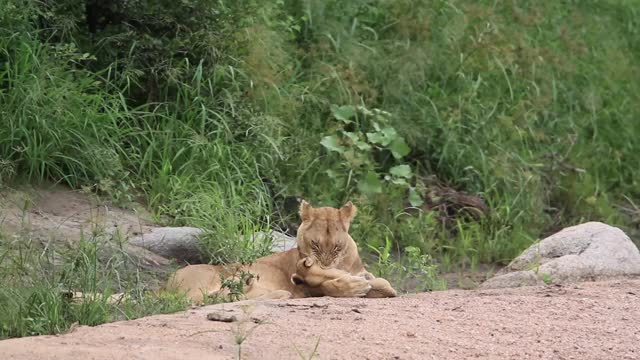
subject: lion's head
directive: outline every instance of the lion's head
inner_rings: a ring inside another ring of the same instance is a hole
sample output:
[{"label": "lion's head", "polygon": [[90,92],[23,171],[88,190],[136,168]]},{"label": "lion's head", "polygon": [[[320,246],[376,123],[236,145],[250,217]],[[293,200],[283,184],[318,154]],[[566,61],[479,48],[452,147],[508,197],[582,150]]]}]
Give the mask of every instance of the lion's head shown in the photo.
[{"label": "lion's head", "polygon": [[350,201],[339,209],[328,207],[313,208],[309,203],[303,200],[299,211],[302,222],[297,232],[297,244],[300,258],[306,258],[306,267],[316,263],[325,268],[336,267],[345,257],[352,258],[355,254],[357,258],[357,245],[348,233],[351,223],[357,212],[357,208]]}]

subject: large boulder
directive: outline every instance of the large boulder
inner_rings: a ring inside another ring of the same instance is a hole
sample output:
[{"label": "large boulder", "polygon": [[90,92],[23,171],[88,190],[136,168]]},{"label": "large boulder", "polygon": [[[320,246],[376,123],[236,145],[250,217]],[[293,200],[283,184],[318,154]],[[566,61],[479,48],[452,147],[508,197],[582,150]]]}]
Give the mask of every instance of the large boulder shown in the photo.
[{"label": "large boulder", "polygon": [[[152,216],[140,206],[132,204],[133,209],[122,209],[104,202],[94,196],[81,191],[72,190],[62,185],[44,185],[36,188],[26,186],[20,190],[4,189],[0,192],[0,232],[5,235],[34,240],[44,244],[48,247],[72,245],[83,239],[99,240],[101,244],[101,260],[108,261],[114,256],[125,253],[128,259],[141,267],[146,269],[163,270],[172,268],[171,261],[176,260],[180,265],[201,263],[206,259],[200,246],[200,237],[205,234],[204,230],[193,227],[157,227],[152,220]],[[272,252],[284,251],[296,246],[296,238],[274,231],[250,234],[251,241],[263,241],[272,240]],[[53,259],[57,264],[63,260],[59,255]],[[244,237],[239,237],[237,241],[245,241]]]},{"label": "large boulder", "polygon": [[[142,248],[165,258],[177,260],[180,263],[196,264],[203,263],[204,259],[199,237],[205,234],[204,230],[192,227],[159,227],[153,228],[148,232],[129,239],[129,244],[138,247]],[[286,251],[297,246],[296,238],[274,231],[268,232],[258,232],[250,236],[251,241],[262,242],[271,239],[271,252],[277,252]]]},{"label": "large boulder", "polygon": [[624,276],[640,276],[640,251],[622,230],[599,222],[589,222],[583,224],[567,228],[531,246],[493,277],[482,284],[480,288],[503,288],[546,284],[553,283],[568,283],[581,281],[596,280]]},{"label": "large boulder", "polygon": [[169,259],[174,259],[181,263],[190,263],[195,264],[202,263],[203,259],[200,247],[199,236],[204,234],[204,230],[193,227],[158,227],[156,228],[151,228],[149,232],[130,238],[128,242],[132,245],[142,248]]},{"label": "large boulder", "polygon": [[271,237],[271,251],[275,253],[276,252],[284,252],[297,247],[297,239],[288,235],[275,231],[271,231],[267,232],[258,232],[252,235],[251,239],[254,241],[264,241],[268,238]]}]

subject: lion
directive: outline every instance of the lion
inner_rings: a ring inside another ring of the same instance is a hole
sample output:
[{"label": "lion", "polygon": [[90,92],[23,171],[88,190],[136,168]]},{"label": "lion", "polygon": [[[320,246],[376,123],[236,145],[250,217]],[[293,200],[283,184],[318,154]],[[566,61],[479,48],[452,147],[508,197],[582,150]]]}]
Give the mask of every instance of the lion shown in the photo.
[{"label": "lion", "polygon": [[222,297],[228,299],[234,291],[224,284],[241,284],[243,288],[242,294],[236,294],[241,299],[275,299],[298,298],[313,296],[352,297],[395,297],[396,293],[387,280],[376,277],[366,271],[358,253],[357,245],[348,232],[350,225],[357,212],[356,206],[349,202],[339,209],[328,207],[313,208],[307,201],[301,201],[299,214],[302,221],[297,232],[297,248],[263,257],[250,264],[210,265],[189,265],[178,270],[168,281],[165,290],[184,292],[194,303],[201,304],[209,297]]}]

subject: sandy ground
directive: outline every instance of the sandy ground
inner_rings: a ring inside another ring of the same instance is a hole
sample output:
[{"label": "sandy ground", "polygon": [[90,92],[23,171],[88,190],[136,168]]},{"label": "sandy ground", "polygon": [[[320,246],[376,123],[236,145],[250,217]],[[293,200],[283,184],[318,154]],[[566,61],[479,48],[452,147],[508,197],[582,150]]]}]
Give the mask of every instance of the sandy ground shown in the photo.
[{"label": "sandy ground", "polygon": [[[0,341],[1,359],[234,359],[237,353],[236,337],[247,335],[241,347],[243,359],[294,359],[309,358],[318,343],[315,358],[328,359],[640,359],[640,279],[570,285],[493,290],[457,290],[404,296],[392,299],[353,299],[319,298],[224,304],[194,309],[181,313],[113,323],[95,327],[80,327],[65,335],[33,337]],[[207,320],[207,315],[213,312],[222,316],[235,315],[240,321],[229,323]]]}]

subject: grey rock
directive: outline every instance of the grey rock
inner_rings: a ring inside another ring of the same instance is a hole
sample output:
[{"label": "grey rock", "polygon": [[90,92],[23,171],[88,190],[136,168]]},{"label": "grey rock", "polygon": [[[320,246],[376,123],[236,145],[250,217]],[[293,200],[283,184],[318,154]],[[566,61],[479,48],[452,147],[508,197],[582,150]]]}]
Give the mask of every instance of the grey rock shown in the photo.
[{"label": "grey rock", "polygon": [[566,255],[554,261],[550,261],[546,262],[539,267],[538,274],[541,276],[547,276],[548,281],[559,283],[569,283],[584,280],[591,280],[593,276],[591,268],[588,262],[579,255],[569,254],[571,255]]},{"label": "grey rock", "polygon": [[267,232],[258,232],[252,235],[252,241],[265,241],[269,236],[271,239],[271,251],[275,253],[276,252],[283,252],[297,247],[297,238],[293,237],[287,235],[276,231],[271,231]]},{"label": "grey rock", "polygon": [[172,259],[182,262],[195,264],[204,262],[200,248],[200,244],[199,237],[205,233],[202,229],[191,227],[159,227],[157,228],[152,228],[150,232],[134,237],[129,239],[129,244],[148,250],[165,258]]},{"label": "grey rock", "polygon": [[207,319],[211,321],[228,322],[234,322],[238,321],[238,319],[236,315],[232,314],[224,313],[220,311],[216,312],[212,312],[207,314]]},{"label": "grey rock", "polygon": [[[174,259],[180,263],[197,264],[205,262],[202,250],[200,246],[200,236],[204,235],[205,231],[201,229],[193,227],[159,227],[157,228],[151,228],[150,232],[130,238],[129,245],[140,247],[160,256],[169,259]],[[250,235],[250,241],[261,242],[271,240],[271,252],[278,252],[286,251],[297,246],[296,238],[274,231],[260,232]],[[239,237],[238,241],[244,240]]]},{"label": "grey rock", "polygon": [[511,288],[525,286],[533,286],[543,284],[543,281],[532,271],[516,271],[497,276],[490,279],[481,284],[480,288]]},{"label": "grey rock", "polygon": [[602,279],[625,276],[640,276],[640,251],[622,230],[599,222],[590,222],[567,228],[531,246],[493,277],[482,284],[480,288],[499,288],[538,285],[545,282],[560,283],[569,283],[581,281]]}]

